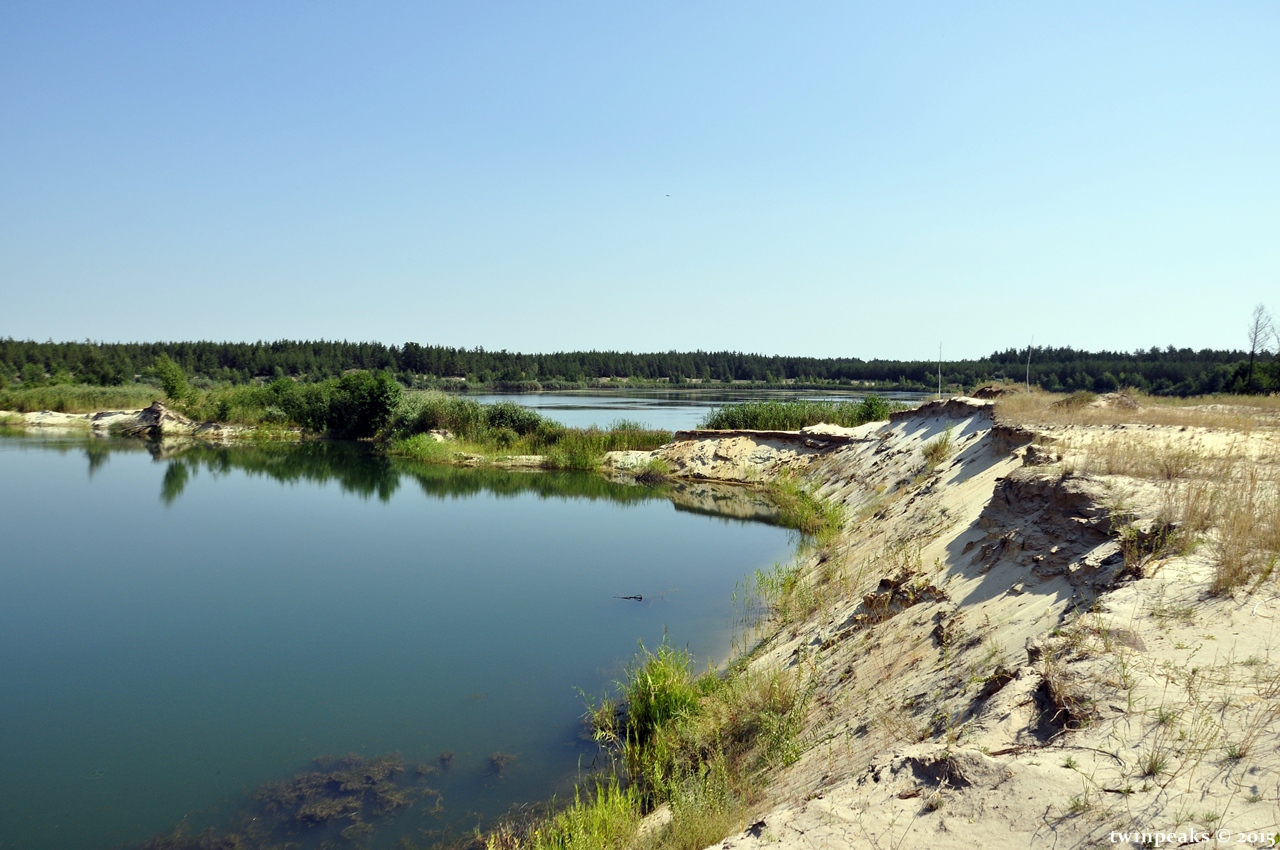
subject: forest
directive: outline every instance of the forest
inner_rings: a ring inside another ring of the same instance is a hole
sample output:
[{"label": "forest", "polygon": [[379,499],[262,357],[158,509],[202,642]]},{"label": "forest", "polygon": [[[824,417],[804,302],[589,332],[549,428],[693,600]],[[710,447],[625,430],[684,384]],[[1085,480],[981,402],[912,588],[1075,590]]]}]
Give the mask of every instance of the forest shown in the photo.
[{"label": "forest", "polygon": [[[140,380],[155,382],[157,361],[168,356],[198,385],[263,383],[283,376],[302,382],[321,382],[355,370],[388,371],[407,387],[528,391],[608,386],[624,379],[631,385],[751,382],[764,385],[831,386],[885,390],[930,390],[938,385],[937,361],[799,357],[726,351],[654,352],[581,351],[534,354],[406,343],[400,346],[374,342],[323,341],[223,342],[204,341],[127,343],[30,341],[0,338],[0,387],[67,383],[113,386]],[[970,388],[986,381],[1029,381],[1048,391],[1109,391],[1125,386],[1158,395],[1186,396],[1220,392],[1259,393],[1280,390],[1280,361],[1267,351],[1177,349],[1171,347],[1125,352],[1076,350],[1070,347],[1038,347],[998,351],[980,359],[941,362],[941,378],[946,390]]]}]

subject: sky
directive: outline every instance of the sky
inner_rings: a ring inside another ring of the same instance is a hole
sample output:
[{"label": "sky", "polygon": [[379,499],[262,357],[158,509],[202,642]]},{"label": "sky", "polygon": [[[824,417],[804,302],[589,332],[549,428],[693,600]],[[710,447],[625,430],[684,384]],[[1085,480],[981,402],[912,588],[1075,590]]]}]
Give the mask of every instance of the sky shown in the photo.
[{"label": "sky", "polygon": [[965,358],[1036,344],[1125,351],[1154,346],[1241,348],[1254,304],[1280,311],[1280,8],[1275,2],[924,3],[586,2],[5,2],[0,4],[0,337],[65,340],[344,339],[517,350],[737,350],[770,354],[914,359]]}]

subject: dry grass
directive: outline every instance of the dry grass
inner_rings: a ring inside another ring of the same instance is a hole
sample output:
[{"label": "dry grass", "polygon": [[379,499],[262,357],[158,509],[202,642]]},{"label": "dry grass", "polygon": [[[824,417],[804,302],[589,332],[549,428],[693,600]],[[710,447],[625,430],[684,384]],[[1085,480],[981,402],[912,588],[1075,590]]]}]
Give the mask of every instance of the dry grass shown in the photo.
[{"label": "dry grass", "polygon": [[996,400],[996,415],[1001,421],[1015,425],[1057,427],[1076,425],[1095,426],[1131,424],[1210,428],[1248,431],[1260,425],[1280,425],[1280,397],[1234,396],[1204,396],[1184,399],[1152,396],[1135,392],[1126,393],[1138,407],[1061,404],[1069,397],[1059,394],[1033,391],[1002,396]]},{"label": "dry grass", "polygon": [[1280,554],[1280,479],[1265,479],[1257,468],[1250,467],[1242,474],[1218,487],[1213,501],[1215,510],[1215,532],[1212,538],[1212,548],[1215,571],[1210,590],[1216,593],[1224,593],[1253,581],[1261,582],[1272,574]]},{"label": "dry grass", "polygon": [[1202,469],[1210,458],[1209,453],[1192,441],[1167,439],[1154,442],[1140,433],[1122,432],[1105,432],[1071,445],[1082,458],[1078,470],[1090,474],[1123,475],[1138,478],[1161,480],[1184,478]]},{"label": "dry grass", "polygon": [[1280,559],[1280,397],[1205,397],[1193,399],[1169,399],[1138,395],[1111,406],[1099,406],[1082,396],[1076,398],[1033,392],[1000,397],[996,413],[1003,421],[1048,429],[1062,454],[1065,471],[1128,477],[1161,483],[1163,502],[1158,523],[1166,537],[1158,543],[1159,554],[1188,552],[1202,542],[1208,544],[1214,569],[1210,590],[1219,595],[1269,578]]}]

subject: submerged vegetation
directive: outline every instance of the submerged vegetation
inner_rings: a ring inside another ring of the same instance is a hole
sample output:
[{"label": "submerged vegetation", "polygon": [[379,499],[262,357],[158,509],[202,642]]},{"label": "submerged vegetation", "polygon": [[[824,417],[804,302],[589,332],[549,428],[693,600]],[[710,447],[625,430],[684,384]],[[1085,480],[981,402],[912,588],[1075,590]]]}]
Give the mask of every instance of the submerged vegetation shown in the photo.
[{"label": "submerged vegetation", "polygon": [[138,850],[273,850],[296,846],[303,837],[329,847],[339,840],[344,844],[364,838],[374,830],[374,824],[396,810],[429,798],[439,807],[439,793],[419,781],[430,772],[408,771],[398,753],[368,759],[352,753],[341,758],[320,757],[312,768],[287,781],[268,785],[255,792],[253,800],[239,815],[235,824],[225,831],[211,829],[189,836],[181,827],[143,843]]}]

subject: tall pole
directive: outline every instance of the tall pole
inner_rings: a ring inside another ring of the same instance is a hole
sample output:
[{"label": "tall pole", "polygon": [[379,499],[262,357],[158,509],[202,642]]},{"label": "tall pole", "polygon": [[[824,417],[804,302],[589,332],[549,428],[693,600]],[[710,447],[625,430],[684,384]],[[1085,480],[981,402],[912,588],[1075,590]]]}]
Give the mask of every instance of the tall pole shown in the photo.
[{"label": "tall pole", "polygon": [[1034,336],[1032,336],[1028,351],[1026,374],[1026,389],[1029,394],[1029,370],[1034,342]]},{"label": "tall pole", "polygon": [[942,379],[941,374],[942,352],[942,345],[941,341],[939,347],[938,370],[938,399],[940,400],[942,396]]}]

